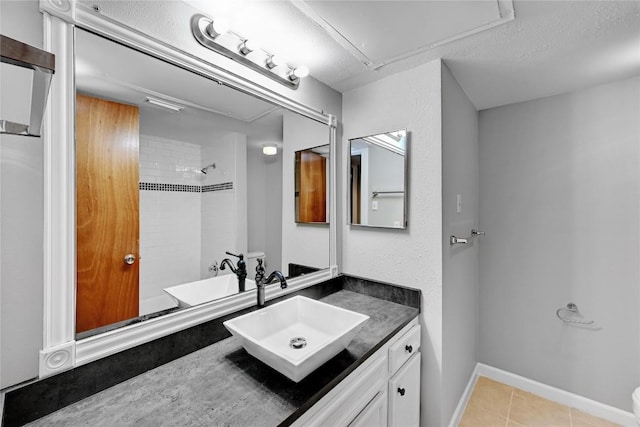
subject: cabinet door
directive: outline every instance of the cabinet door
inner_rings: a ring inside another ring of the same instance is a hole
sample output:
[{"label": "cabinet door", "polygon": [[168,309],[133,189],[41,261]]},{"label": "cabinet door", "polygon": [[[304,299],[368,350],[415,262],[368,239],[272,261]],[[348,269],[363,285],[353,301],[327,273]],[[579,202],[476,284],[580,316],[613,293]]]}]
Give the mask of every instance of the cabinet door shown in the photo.
[{"label": "cabinet door", "polygon": [[416,353],[397,373],[389,382],[389,420],[388,425],[391,427],[414,427],[419,426],[420,402],[420,353]]},{"label": "cabinet door", "polygon": [[379,392],[376,396],[363,410],[349,426],[350,427],[387,427],[387,396],[386,392]]}]

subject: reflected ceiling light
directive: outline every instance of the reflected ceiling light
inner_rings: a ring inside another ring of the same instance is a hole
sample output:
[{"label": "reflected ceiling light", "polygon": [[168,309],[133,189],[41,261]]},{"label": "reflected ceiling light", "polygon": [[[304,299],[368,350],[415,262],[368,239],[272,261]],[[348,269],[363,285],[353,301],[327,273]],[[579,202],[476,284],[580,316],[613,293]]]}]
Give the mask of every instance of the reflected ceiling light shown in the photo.
[{"label": "reflected ceiling light", "polygon": [[229,30],[229,25],[227,21],[223,18],[218,18],[215,20],[213,20],[207,25],[206,30],[209,36],[215,39],[219,36],[228,32]]},{"label": "reflected ceiling light", "polygon": [[242,43],[239,47],[239,52],[243,55],[247,55],[251,52],[255,50],[256,50],[256,45],[255,47],[254,43],[247,39],[242,42]]},{"label": "reflected ceiling light", "polygon": [[309,70],[307,66],[301,65],[296,68],[289,74],[289,78],[293,81],[296,81],[309,75]]},{"label": "reflected ceiling light", "polygon": [[264,144],[262,148],[263,154],[266,155],[270,156],[278,154],[277,153],[277,146],[274,144]]},{"label": "reflected ceiling light", "polygon": [[286,64],[273,54],[257,47],[254,43],[231,30],[224,19],[217,18],[213,19],[201,14],[196,14],[191,19],[191,26],[193,35],[199,43],[215,52],[240,63],[290,88],[297,89],[301,79],[309,74],[309,69],[305,66],[292,67]]},{"label": "reflected ceiling light", "polygon": [[182,111],[185,107],[181,105],[172,103],[167,101],[151,97],[146,97],[145,102],[149,104],[171,110],[177,112],[178,112]]}]

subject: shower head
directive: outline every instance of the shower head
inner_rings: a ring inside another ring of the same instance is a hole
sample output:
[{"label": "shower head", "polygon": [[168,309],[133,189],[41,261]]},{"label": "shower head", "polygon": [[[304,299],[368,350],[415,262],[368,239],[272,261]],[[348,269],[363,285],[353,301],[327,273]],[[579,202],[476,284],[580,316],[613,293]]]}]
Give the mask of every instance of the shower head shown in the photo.
[{"label": "shower head", "polygon": [[206,175],[207,174],[207,170],[211,168],[213,169],[217,168],[216,167],[215,163],[212,163],[208,165],[201,169],[201,173]]}]

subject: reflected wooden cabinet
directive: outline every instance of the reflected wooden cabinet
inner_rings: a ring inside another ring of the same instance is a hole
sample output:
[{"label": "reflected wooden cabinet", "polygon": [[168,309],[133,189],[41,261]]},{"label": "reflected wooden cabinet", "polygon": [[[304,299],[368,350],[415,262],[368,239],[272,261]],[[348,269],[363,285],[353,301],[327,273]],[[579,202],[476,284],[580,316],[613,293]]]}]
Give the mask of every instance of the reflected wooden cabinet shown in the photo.
[{"label": "reflected wooden cabinet", "polygon": [[420,326],[416,318],[394,337],[297,420],[293,426],[314,426],[387,427],[419,427],[420,405]]}]

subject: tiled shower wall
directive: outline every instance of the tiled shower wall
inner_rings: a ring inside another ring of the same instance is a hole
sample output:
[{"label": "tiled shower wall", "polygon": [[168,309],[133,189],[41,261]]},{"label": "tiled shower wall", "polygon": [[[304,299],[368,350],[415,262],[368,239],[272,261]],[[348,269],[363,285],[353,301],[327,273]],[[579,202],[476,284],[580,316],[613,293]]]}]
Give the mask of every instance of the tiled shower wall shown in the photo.
[{"label": "tiled shower wall", "polygon": [[145,304],[154,306],[153,300],[162,304],[163,288],[185,282],[199,280],[201,220],[201,198],[200,187],[203,175],[199,173],[201,162],[201,146],[195,144],[149,136],[140,135],[140,181],[141,185],[140,198],[140,287],[141,315],[146,311],[155,311],[154,307],[145,308]]},{"label": "tiled shower wall", "polygon": [[[209,276],[208,267],[216,260],[219,264],[223,258],[234,258],[226,255],[225,251],[247,254],[246,191],[242,191],[243,180],[246,184],[246,136],[238,133],[231,133],[220,138],[216,143],[202,148],[202,164],[207,165],[215,162],[216,168],[209,170],[203,181],[201,209],[202,221],[202,237],[200,249],[201,258],[200,273],[203,278]],[[231,274],[228,268],[219,274]]]},{"label": "tiled shower wall", "polygon": [[[141,134],[140,142],[140,315],[158,311],[169,307],[174,303],[162,290],[167,287],[210,277],[208,267],[214,260],[219,263],[225,256],[226,250],[246,253],[246,236],[239,236],[238,229],[246,228],[246,221],[238,217],[239,202],[236,198],[237,173],[246,175],[246,170],[238,170],[239,165],[246,164],[246,136],[239,134],[231,134],[206,146]],[[216,167],[207,170],[207,175],[200,172],[202,167],[216,162]]]}]

